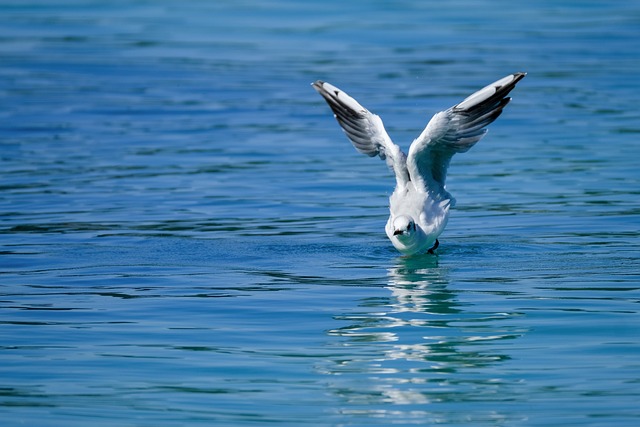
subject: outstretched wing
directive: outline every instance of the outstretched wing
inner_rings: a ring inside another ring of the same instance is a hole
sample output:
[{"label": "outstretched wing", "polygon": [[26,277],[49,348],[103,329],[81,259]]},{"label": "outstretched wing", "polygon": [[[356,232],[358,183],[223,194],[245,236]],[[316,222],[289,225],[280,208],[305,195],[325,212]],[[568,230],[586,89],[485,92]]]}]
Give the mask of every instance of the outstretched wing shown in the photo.
[{"label": "outstretched wing", "polygon": [[409,175],[406,166],[406,156],[397,145],[392,142],[385,129],[380,117],[370,112],[347,94],[331,84],[321,81],[317,81],[311,84],[317,92],[324,98],[334,113],[335,117],[345,133],[357,151],[370,157],[377,156],[386,161],[390,168],[394,171],[398,184],[406,184],[409,180]]},{"label": "outstretched wing", "polygon": [[447,170],[453,154],[465,152],[478,142],[487,132],[486,126],[498,118],[504,108],[511,100],[507,95],[521,79],[525,77],[526,73],[516,73],[507,76],[474,93],[458,104],[444,111],[435,114],[422,133],[411,145],[407,161],[407,167],[412,181],[418,185],[422,184],[425,191],[433,191],[446,194],[444,188]]}]

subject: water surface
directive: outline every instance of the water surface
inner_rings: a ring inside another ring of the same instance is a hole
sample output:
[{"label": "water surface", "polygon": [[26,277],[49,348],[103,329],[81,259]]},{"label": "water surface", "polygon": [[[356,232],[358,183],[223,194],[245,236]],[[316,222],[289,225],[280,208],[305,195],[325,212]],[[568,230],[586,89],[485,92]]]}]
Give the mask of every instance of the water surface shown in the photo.
[{"label": "water surface", "polygon": [[[0,2],[0,409],[4,425],[70,426],[301,425],[330,426],[446,425],[451,426],[636,426],[640,421],[639,206],[640,115],[637,110],[640,6],[599,1],[516,4],[501,1],[304,3],[286,2],[121,1]],[[481,143],[452,162],[447,186],[459,201],[435,256],[400,258],[383,233],[393,178],[382,162],[356,154],[310,83],[319,78],[340,86],[384,119],[389,133],[405,150],[433,113],[452,105],[484,85],[516,70],[530,73],[513,92],[514,100]]]}]

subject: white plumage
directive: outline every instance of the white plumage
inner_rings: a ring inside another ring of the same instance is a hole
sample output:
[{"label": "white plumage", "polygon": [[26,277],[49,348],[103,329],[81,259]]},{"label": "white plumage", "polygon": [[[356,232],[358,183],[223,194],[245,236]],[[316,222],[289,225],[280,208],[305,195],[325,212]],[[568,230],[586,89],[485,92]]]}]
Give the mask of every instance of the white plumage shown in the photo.
[{"label": "white plumage", "polygon": [[390,198],[390,216],[385,228],[386,234],[397,249],[404,254],[409,255],[433,251],[438,245],[438,237],[445,228],[454,199],[445,189],[446,172],[452,157],[455,153],[466,152],[487,133],[486,127],[496,119],[511,99],[507,95],[527,73],[516,73],[507,76],[474,93],[458,104],[433,116],[422,133],[413,141],[407,155],[390,139],[379,116],[373,114],[344,92],[329,83],[317,81],[312,85],[329,104],[338,122],[358,152],[372,157],[376,155],[385,160],[396,176],[396,187]]}]

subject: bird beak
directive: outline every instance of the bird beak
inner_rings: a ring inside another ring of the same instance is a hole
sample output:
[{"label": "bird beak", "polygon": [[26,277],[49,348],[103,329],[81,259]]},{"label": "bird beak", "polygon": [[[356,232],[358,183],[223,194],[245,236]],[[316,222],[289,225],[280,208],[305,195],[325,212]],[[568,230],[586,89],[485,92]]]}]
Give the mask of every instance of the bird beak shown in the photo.
[{"label": "bird beak", "polygon": [[403,234],[403,230],[394,230],[393,235],[395,236]]}]

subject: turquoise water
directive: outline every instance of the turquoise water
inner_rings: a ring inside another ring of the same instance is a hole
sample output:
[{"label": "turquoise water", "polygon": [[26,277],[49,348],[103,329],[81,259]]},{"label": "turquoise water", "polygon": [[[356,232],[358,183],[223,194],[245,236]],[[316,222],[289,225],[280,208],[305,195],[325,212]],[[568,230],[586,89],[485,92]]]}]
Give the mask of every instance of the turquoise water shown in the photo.
[{"label": "turquoise water", "polygon": [[[640,246],[637,240],[640,222],[640,116],[637,99],[640,92],[640,6],[631,2],[585,1],[318,2],[270,1],[0,1],[0,412],[4,426],[257,426],[371,426],[408,425],[486,426],[636,426],[640,421]],[[383,233],[394,179],[381,161],[356,154],[310,83],[320,78],[340,86],[384,119],[390,135],[405,149],[435,112],[455,104],[478,88],[516,70],[530,73],[513,92],[514,101],[478,145],[452,162],[447,186],[458,201],[436,256],[401,258]]]}]

